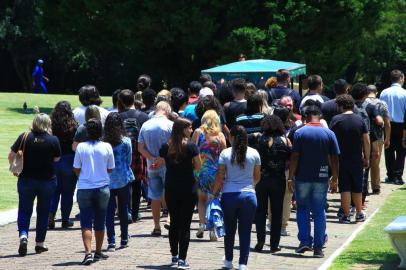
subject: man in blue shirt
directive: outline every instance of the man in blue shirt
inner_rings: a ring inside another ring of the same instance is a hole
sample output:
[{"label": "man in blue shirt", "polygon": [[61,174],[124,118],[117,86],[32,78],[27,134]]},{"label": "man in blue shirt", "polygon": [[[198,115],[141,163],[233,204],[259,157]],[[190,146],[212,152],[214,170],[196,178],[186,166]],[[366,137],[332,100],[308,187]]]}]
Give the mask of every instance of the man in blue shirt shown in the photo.
[{"label": "man in blue shirt", "polygon": [[392,85],[381,92],[380,99],[387,103],[391,119],[391,125],[390,146],[385,151],[385,159],[387,174],[386,182],[392,182],[400,185],[404,184],[402,177],[404,168],[406,150],[402,147],[403,124],[406,111],[406,91],[402,87],[404,80],[404,74],[399,70],[394,70],[390,73]]},{"label": "man in blue shirt", "polygon": [[34,93],[38,93],[41,88],[43,92],[46,93],[48,92],[44,82],[43,81],[44,78],[48,83],[49,79],[43,75],[43,66],[42,68],[44,61],[41,59],[39,59],[32,74],[34,87]]},{"label": "man in blue shirt", "polygon": [[[324,257],[322,249],[326,240],[326,221],[325,208],[329,183],[329,176],[328,169],[330,164],[332,172],[330,181],[330,185],[332,192],[336,190],[338,177],[338,162],[339,148],[335,134],[330,130],[324,127],[320,124],[321,112],[320,108],[316,106],[310,106],[305,109],[306,125],[295,132],[288,181],[288,186],[291,192],[296,192],[297,210],[298,237],[300,244],[295,253],[303,253],[310,250],[314,247],[314,256],[320,258]],[[313,212],[314,222],[314,246],[311,233],[310,212]]]}]

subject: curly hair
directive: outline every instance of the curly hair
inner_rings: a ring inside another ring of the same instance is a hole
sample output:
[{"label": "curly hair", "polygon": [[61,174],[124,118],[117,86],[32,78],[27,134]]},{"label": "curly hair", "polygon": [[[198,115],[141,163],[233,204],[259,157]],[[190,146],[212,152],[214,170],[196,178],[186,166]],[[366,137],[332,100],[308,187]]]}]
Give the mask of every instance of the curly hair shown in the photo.
[{"label": "curly hair", "polygon": [[121,143],[122,138],[126,135],[126,131],[123,124],[123,120],[119,113],[115,112],[111,112],[107,117],[105,122],[104,131],[104,136],[103,141],[110,143],[113,147]]},{"label": "curly hair", "polygon": [[230,133],[233,138],[232,149],[231,164],[237,164],[242,170],[245,166],[246,156],[248,146],[248,138],[247,133],[244,127],[240,125],[235,125],[230,131]]},{"label": "curly hair", "polygon": [[64,141],[68,141],[73,138],[77,128],[79,124],[75,120],[72,112],[71,105],[68,101],[59,101],[55,106],[51,114],[52,130],[53,135],[57,136],[60,140]]},{"label": "curly hair", "polygon": [[209,95],[199,100],[196,106],[195,110],[197,117],[201,119],[206,111],[211,110],[217,111],[215,112],[219,115],[223,114],[222,113],[222,107],[220,103],[214,96],[210,95]]},{"label": "curly hair", "polygon": [[276,115],[266,115],[262,121],[261,122],[261,127],[263,131],[263,134],[269,136],[283,136],[285,133],[285,128],[284,124],[281,119],[281,118]]}]

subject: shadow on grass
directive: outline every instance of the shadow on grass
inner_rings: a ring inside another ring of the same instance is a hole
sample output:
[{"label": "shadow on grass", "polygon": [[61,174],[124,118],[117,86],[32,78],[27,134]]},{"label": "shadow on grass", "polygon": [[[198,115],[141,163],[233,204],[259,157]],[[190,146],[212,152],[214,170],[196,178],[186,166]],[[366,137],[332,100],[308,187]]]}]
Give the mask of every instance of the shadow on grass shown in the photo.
[{"label": "shadow on grass", "polygon": [[363,251],[365,252],[360,252],[348,254],[342,257],[340,261],[346,264],[349,263],[353,269],[371,269],[390,270],[397,269],[400,262],[399,256],[395,253],[381,252],[375,252]]},{"label": "shadow on grass", "polygon": [[[7,108],[8,111],[16,112],[17,113],[31,115],[29,114],[34,114],[32,108],[28,108],[25,112],[24,109],[22,107],[23,105],[21,104],[21,108]],[[53,108],[47,107],[39,107],[40,113],[44,113],[49,114],[52,112]]]}]

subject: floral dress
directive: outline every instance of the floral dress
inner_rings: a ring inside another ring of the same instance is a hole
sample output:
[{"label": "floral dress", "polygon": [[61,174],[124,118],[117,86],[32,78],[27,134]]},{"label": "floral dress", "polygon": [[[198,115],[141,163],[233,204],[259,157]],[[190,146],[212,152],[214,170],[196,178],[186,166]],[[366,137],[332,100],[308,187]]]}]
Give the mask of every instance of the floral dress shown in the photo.
[{"label": "floral dress", "polygon": [[218,164],[219,156],[222,150],[221,142],[218,138],[210,140],[206,140],[204,134],[200,133],[198,142],[198,146],[200,151],[201,164],[201,168],[196,174],[198,179],[199,189],[203,192],[207,193],[211,193],[212,188],[215,181],[216,176],[218,169]]}]

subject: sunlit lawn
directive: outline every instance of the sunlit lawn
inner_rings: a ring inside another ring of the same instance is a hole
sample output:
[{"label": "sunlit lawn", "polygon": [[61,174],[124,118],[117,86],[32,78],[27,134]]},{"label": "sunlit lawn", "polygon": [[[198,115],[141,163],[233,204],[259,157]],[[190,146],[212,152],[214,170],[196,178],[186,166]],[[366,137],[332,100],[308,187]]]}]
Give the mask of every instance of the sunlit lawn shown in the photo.
[{"label": "sunlit lawn", "polygon": [[383,230],[386,226],[398,216],[402,216],[406,215],[405,199],[406,197],[406,187],[402,187],[389,195],[384,204],[373,218],[351,243],[340,256],[336,258],[330,269],[334,270],[349,269],[373,269],[388,270],[397,269],[397,265],[401,262],[395,251],[391,245],[388,235]]},{"label": "sunlit lawn", "polygon": [[[0,211],[8,209],[16,208],[18,203],[16,187],[17,178],[13,176],[9,173],[7,156],[11,146],[19,134],[29,129],[33,118],[32,110],[33,106],[38,106],[41,112],[50,113],[55,104],[59,101],[64,100],[71,102],[73,109],[81,104],[80,103],[77,96],[73,95],[51,95],[19,93],[0,93],[0,179],[1,183],[0,194]],[[111,106],[111,97],[103,97],[104,103],[102,104],[106,107]],[[24,113],[23,108],[23,103],[27,101],[28,109],[28,113]]]}]

